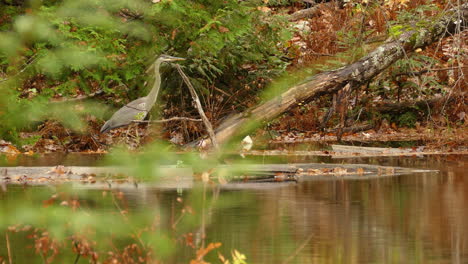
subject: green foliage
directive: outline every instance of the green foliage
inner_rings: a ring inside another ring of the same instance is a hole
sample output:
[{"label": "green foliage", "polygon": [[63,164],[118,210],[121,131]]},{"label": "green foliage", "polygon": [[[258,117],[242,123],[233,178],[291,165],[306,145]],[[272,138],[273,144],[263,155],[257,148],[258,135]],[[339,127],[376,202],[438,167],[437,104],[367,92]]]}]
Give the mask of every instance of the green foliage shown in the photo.
[{"label": "green foliage", "polygon": [[269,0],[267,1],[263,1],[265,2],[270,6],[288,6],[301,1],[296,0]]},{"label": "green foliage", "polygon": [[409,127],[414,127],[418,117],[417,116],[414,112],[405,112],[405,113],[401,115],[397,118],[399,127],[400,126]]},{"label": "green foliage", "polygon": [[431,12],[439,12],[440,10],[436,4],[429,1],[430,3],[417,5],[417,7],[413,9],[404,9],[399,12],[395,21],[389,21],[390,24],[394,25],[398,25],[407,29],[412,28],[424,28],[428,26],[430,22],[427,18],[427,14]]},{"label": "green foliage", "polygon": [[[253,3],[230,0],[203,1],[188,1],[176,0],[153,3],[146,1],[128,1],[85,0],[87,1],[34,2],[27,13],[20,7],[8,7],[5,12],[11,17],[7,25],[2,25],[0,33],[0,88],[3,94],[8,94],[7,104],[13,102],[16,106],[7,108],[9,118],[21,111],[30,111],[25,105],[33,106],[41,111],[46,108],[47,98],[59,96],[71,96],[90,93],[101,90],[124,103],[140,95],[143,89],[139,89],[148,78],[145,73],[146,67],[153,62],[155,56],[164,53],[188,58],[185,66],[190,76],[199,80],[199,87],[222,82],[229,88],[229,80],[237,80],[236,76],[241,76],[247,82],[263,76],[273,77],[285,69],[286,63],[280,60],[281,43],[289,37],[284,18],[265,16]],[[3,124],[0,137],[4,137],[7,131],[19,130],[26,125],[29,118],[20,124],[6,120],[7,116],[1,115],[0,120]],[[253,74],[241,67],[246,64],[262,64]],[[27,85],[30,80],[38,77],[42,79],[40,88]],[[19,99],[25,93],[31,100]],[[175,89],[180,86],[172,86],[167,89]],[[175,75],[172,79],[181,79]]]}]

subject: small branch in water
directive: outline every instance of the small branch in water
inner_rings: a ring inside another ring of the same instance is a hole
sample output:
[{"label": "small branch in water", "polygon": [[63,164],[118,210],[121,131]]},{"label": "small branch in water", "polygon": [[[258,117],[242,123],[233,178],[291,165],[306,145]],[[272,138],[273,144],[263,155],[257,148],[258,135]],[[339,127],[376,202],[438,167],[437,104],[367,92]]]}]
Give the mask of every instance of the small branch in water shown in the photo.
[{"label": "small branch in water", "polygon": [[197,119],[185,117],[171,117],[171,118],[159,120],[134,120],[131,122],[136,123],[161,123],[175,121],[187,121],[200,122],[204,121],[201,119]]},{"label": "small branch in water", "polygon": [[8,233],[5,233],[6,241],[7,250],[9,263],[10,264],[14,263],[12,261],[11,252],[9,238]]},{"label": "small branch in water", "polygon": [[208,132],[212,144],[214,148],[214,149],[218,150],[219,148],[213,128],[210,122],[205,114],[203,109],[199,98],[193,86],[188,78],[182,70],[180,66],[180,65],[177,64],[175,65],[179,73],[184,81],[188,87],[194,101],[197,109]]},{"label": "small branch in water", "polygon": [[75,259],[74,264],[77,264],[79,260],[81,255],[78,247],[78,242],[76,241],[74,241],[74,246],[77,251],[77,255]]},{"label": "small branch in water", "polygon": [[282,263],[285,264],[289,263],[293,258],[297,256],[297,255],[309,242],[312,239],[313,235],[314,234],[310,234],[304,241],[294,252],[294,253],[284,260]]}]

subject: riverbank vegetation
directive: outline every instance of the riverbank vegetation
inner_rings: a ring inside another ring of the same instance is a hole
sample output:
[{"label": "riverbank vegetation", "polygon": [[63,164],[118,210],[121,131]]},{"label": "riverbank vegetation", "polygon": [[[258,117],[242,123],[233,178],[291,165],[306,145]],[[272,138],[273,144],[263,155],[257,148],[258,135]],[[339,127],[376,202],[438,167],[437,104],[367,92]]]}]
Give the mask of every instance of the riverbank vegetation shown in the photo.
[{"label": "riverbank vegetation", "polygon": [[[2,92],[1,139],[13,143],[20,152],[79,151],[107,151],[107,145],[122,142],[134,148],[158,138],[171,141],[176,145],[187,143],[207,134],[202,123],[182,120],[153,125],[139,125],[138,133],[125,133],[125,128],[104,137],[98,133],[99,127],[115,108],[147,93],[147,85],[153,78],[146,70],[158,54],[165,53],[188,58],[183,67],[202,99],[202,104],[209,119],[216,128],[228,117],[244,111],[262,102],[265,92],[277,94],[313,75],[353,63],[386,41],[398,38],[404,32],[425,30],[441,17],[451,12],[463,19],[464,9],[449,1],[387,1],[370,3],[358,1],[306,4],[299,1],[217,1],[213,3],[176,1],[102,3],[93,1],[34,2],[28,3],[3,1],[1,15],[0,88]],[[400,132],[424,135],[437,141],[457,145],[466,140],[462,135],[466,133],[466,33],[462,22],[452,26],[450,33],[426,46],[412,50],[376,76],[345,90],[329,92],[315,100],[297,101],[278,117],[261,124],[260,134],[273,131],[276,136],[269,139],[303,138],[316,134],[336,135],[338,139],[361,130],[386,136]],[[199,118],[180,77],[173,67],[166,67],[163,72],[164,79],[162,93],[152,119],[164,119],[175,117]]]}]

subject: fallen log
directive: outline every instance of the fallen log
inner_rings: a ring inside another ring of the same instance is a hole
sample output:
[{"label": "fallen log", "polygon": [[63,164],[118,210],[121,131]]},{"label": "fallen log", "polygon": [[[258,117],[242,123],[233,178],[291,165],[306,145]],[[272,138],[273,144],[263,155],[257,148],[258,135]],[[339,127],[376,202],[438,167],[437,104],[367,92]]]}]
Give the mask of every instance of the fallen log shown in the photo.
[{"label": "fallen log", "polygon": [[451,96],[444,96],[446,97],[435,98],[424,100],[409,101],[403,102],[393,103],[389,103],[381,105],[377,105],[372,111],[383,113],[399,114],[410,111],[419,110],[427,111],[428,107],[432,108],[439,104],[440,105],[446,104],[455,101],[455,97]]},{"label": "fallen log", "polygon": [[290,15],[288,19],[290,20],[288,21],[296,21],[300,19],[311,18],[317,15],[318,11],[324,6],[321,5],[329,5],[329,3],[325,4],[315,5],[314,6],[309,8],[298,11]]},{"label": "fallen log", "polygon": [[[170,189],[189,189],[204,181],[196,175],[191,167],[178,167],[174,165],[158,166],[155,163],[153,173],[149,174],[155,178],[151,181],[141,181],[134,177],[131,169],[122,167],[86,167],[82,166],[30,167],[0,167],[0,187],[6,188],[7,184],[34,185],[43,185],[72,184],[72,188],[103,189],[116,189],[138,188],[143,190],[147,188]],[[218,182],[218,172],[226,176],[229,181],[220,182],[223,188],[250,188],[252,183],[272,182],[276,183],[302,179],[320,179],[339,178],[343,180],[378,178],[388,176],[393,176],[418,172],[418,170],[408,168],[360,164],[334,164],[312,163],[297,163],[293,164],[242,164],[220,165],[213,169],[213,174],[208,177],[212,185]]]},{"label": "fallen log", "polygon": [[[321,95],[335,93],[340,90],[349,85],[353,88],[370,80],[398,60],[404,57],[407,53],[419,48],[423,48],[440,39],[449,33],[454,33],[461,24],[465,24],[468,19],[468,4],[464,4],[457,10],[448,11],[446,15],[431,23],[431,26],[406,31],[400,34],[397,39],[393,39],[389,40],[361,59],[351,64],[336,70],[320,73],[307,79],[303,82],[290,88],[286,91],[270,100],[262,103],[239,114],[234,115],[226,119],[216,130],[216,138],[218,143],[225,143],[235,135],[241,137],[263,122],[270,120],[294,107],[300,102],[309,102]],[[187,145],[192,147],[196,142],[192,142]],[[208,144],[210,140],[206,140]]]}]

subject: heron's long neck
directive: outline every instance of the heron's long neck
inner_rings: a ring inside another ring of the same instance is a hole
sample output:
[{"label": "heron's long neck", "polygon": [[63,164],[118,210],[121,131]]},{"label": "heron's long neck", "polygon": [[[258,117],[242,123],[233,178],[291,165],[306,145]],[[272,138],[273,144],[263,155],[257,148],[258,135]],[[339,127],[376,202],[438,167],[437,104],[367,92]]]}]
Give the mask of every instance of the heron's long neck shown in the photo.
[{"label": "heron's long neck", "polygon": [[159,70],[161,64],[160,60],[156,61],[154,66],[155,74],[154,72],[155,79],[152,90],[151,90],[146,99],[145,109],[146,111],[150,111],[157,99],[161,83],[161,78]]}]

